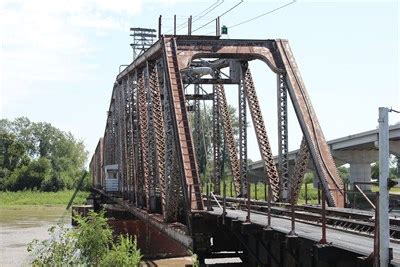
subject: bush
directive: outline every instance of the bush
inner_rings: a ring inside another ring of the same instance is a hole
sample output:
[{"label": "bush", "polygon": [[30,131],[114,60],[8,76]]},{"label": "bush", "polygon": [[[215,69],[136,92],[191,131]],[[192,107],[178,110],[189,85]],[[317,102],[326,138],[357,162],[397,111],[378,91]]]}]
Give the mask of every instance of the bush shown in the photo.
[{"label": "bush", "polygon": [[92,266],[138,266],[142,257],[140,251],[137,247],[136,239],[129,236],[120,235],[116,243],[113,243],[112,236],[112,232],[108,224],[103,212],[98,214],[94,212],[90,212],[88,216],[84,218],[79,216],[74,217],[78,224],[77,228],[66,228],[62,226],[54,226],[49,229],[50,239],[43,241],[34,240],[29,244],[28,249],[33,259],[32,264],[36,266],[65,266],[69,265]]},{"label": "bush", "polygon": [[73,235],[76,239],[76,248],[79,249],[86,262],[90,265],[95,265],[99,264],[103,256],[105,255],[112,240],[112,231],[107,223],[107,220],[104,215],[104,212],[97,213],[90,211],[87,217],[76,216],[75,219],[79,225],[73,233]]},{"label": "bush", "polygon": [[141,257],[140,251],[137,246],[136,238],[132,238],[131,236],[127,235],[120,235],[118,239],[118,244],[113,244],[112,248],[105,256],[102,260],[100,266],[139,266],[140,261],[142,256]]}]

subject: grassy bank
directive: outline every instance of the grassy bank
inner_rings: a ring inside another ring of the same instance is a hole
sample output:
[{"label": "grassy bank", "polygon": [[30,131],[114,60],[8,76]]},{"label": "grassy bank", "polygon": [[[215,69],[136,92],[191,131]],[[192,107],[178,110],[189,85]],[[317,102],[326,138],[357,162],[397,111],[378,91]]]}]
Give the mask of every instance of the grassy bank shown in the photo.
[{"label": "grassy bank", "polygon": [[[30,191],[4,192],[0,192],[0,207],[4,207],[26,205],[31,205],[54,206],[66,206],[71,198],[74,192],[73,190],[64,190],[66,191],[50,192]],[[89,194],[89,192],[78,192],[74,200],[74,204],[81,204],[85,202],[86,198]]]},{"label": "grassy bank", "polygon": [[[264,183],[258,182],[260,183],[255,184],[255,183],[250,184],[250,194],[252,199],[264,200],[267,199],[268,192],[268,188],[266,187]],[[309,183],[307,189],[307,200],[308,204],[314,204],[318,203],[318,196],[317,189],[313,187],[313,184]],[[305,203],[305,196],[306,198],[305,189],[305,184],[302,184],[302,186],[299,197],[298,201],[299,205]],[[230,181],[226,183],[226,195],[229,196],[234,196],[233,184]],[[206,184],[202,183],[202,192],[206,194]],[[221,194],[222,196],[223,184],[221,181],[221,188],[220,186]]]}]

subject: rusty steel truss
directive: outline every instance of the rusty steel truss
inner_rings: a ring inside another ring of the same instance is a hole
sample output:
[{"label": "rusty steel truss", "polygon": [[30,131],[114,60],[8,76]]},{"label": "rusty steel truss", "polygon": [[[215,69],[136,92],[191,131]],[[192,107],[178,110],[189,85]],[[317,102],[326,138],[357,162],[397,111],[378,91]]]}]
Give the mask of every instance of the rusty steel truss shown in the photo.
[{"label": "rusty steel truss", "polygon": [[[284,40],[225,40],[209,36],[161,36],[159,40],[118,75],[113,90],[104,136],[90,165],[96,180],[95,186],[103,186],[100,168],[117,163],[120,180],[120,190],[124,198],[149,212],[162,214],[165,221],[174,223],[183,214],[189,225],[191,213],[204,211],[204,206],[201,189],[200,173],[205,174],[204,164],[200,162],[200,148],[205,146],[204,133],[200,111],[200,100],[212,100],[212,129],[207,129],[207,134],[212,134],[212,157],[214,166],[209,179],[215,183],[215,193],[219,193],[219,185],[222,178],[224,159],[226,153],[237,196],[247,194],[247,124],[246,111],[250,113],[262,160],[264,164],[264,176],[273,200],[286,202],[298,197],[298,193],[309,159],[313,163],[326,195],[328,204],[332,206],[343,206],[343,185],[337,171],[288,42]],[[263,117],[255,86],[248,62],[257,59],[263,61],[277,76],[278,140],[279,162],[275,163],[267,133],[268,117]],[[304,137],[293,174],[289,177],[288,156],[288,120],[287,115],[288,97],[289,95]],[[239,129],[237,138],[234,134],[224,84],[237,85]],[[213,93],[205,93],[201,85],[213,85]],[[194,83],[194,94],[188,94],[186,88]],[[189,118],[191,110],[195,113],[191,124]]]}]

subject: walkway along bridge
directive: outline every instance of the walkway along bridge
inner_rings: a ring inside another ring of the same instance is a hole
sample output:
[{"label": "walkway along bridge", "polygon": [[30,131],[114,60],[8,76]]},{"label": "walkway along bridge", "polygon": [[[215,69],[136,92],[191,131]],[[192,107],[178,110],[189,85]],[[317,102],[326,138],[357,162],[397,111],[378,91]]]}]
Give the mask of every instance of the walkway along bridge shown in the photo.
[{"label": "walkway along bridge", "polygon": [[[211,36],[160,36],[159,40],[137,58],[117,76],[113,89],[104,136],[99,142],[90,164],[95,194],[119,204],[138,218],[155,227],[173,240],[183,245],[198,255],[201,265],[206,258],[239,257],[246,265],[279,266],[322,266],[326,264],[341,265],[372,262],[359,258],[370,255],[374,248],[374,213],[345,209],[346,199],[342,181],[339,176],[329,148],[323,134],[293,55],[287,40],[229,40]],[[262,60],[277,75],[277,90],[279,145],[278,165],[274,163],[266,128],[248,62],[254,60]],[[251,115],[262,161],[268,193],[267,201],[251,201],[247,179],[247,108]],[[212,175],[208,178],[215,186],[203,195],[200,177],[204,170],[204,139],[202,135],[200,105],[201,100],[209,100],[212,104]],[[323,191],[322,207],[295,206],[309,160],[313,163]],[[304,136],[296,159],[293,174],[289,177],[287,105],[289,95]],[[226,84],[238,86],[239,139],[235,139],[224,88]],[[225,185],[220,189],[225,149],[234,183],[234,197],[227,199]],[[397,238],[397,220],[393,218],[393,241]],[[400,262],[396,243],[394,245],[394,263]],[[202,90],[202,85],[212,85],[212,93]],[[326,232],[321,241],[321,234],[326,230],[325,223],[329,226],[326,243]],[[189,93],[188,85],[193,85],[195,93]],[[325,209],[325,201],[330,208]]]}]

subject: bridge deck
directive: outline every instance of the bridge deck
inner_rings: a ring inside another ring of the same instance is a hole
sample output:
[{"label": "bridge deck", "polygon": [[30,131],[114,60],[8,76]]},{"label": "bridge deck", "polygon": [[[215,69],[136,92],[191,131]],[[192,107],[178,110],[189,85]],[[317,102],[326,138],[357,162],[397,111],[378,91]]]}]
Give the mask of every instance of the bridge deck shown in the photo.
[{"label": "bridge deck", "polygon": [[[365,256],[369,256],[373,250],[373,238],[365,236],[357,235],[357,233],[351,233],[327,228],[327,241],[333,246],[345,250],[357,253]],[[321,227],[296,221],[296,234],[300,237],[318,242],[321,238]],[[286,234],[290,233],[291,225],[291,221],[288,219],[273,217],[271,219],[271,225],[274,230]],[[246,219],[247,211],[239,210],[226,210],[227,214],[226,217],[239,220],[244,222]],[[395,265],[400,265],[400,244],[391,242],[390,246],[393,248],[393,260],[390,262]],[[260,214],[252,213],[250,218],[252,223],[262,226],[267,226],[267,217]],[[208,213],[216,216],[220,216],[223,210],[218,207],[213,207],[213,211],[208,211]]]}]

